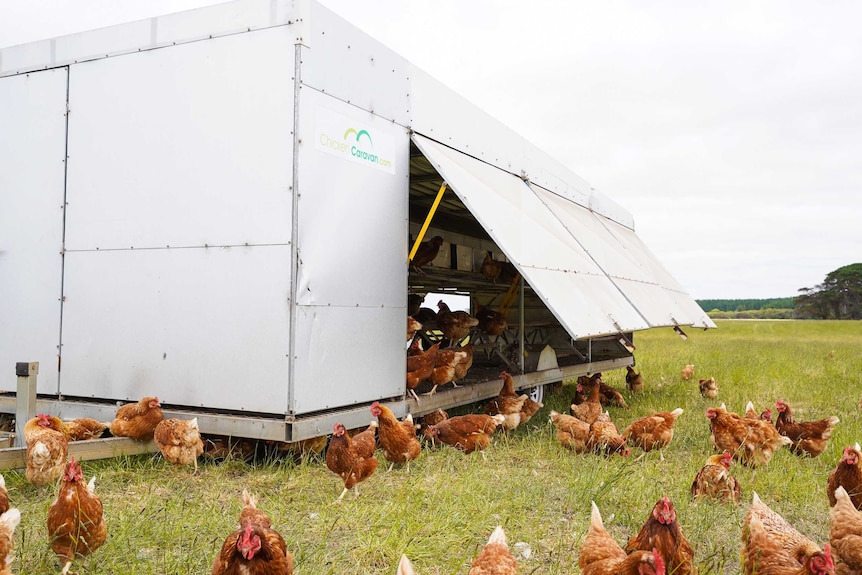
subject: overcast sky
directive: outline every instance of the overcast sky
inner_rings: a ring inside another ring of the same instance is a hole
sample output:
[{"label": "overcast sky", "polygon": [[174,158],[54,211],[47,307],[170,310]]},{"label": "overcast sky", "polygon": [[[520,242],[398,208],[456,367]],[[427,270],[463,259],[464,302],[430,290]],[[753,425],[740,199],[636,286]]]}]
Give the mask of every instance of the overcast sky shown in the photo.
[{"label": "overcast sky", "polygon": [[[633,213],[637,233],[694,298],[759,298],[791,296],[822,281],[829,271],[862,259],[862,3],[849,1],[805,2],[791,0],[706,2],[683,0],[648,2],[606,0],[601,2],[533,0],[321,0],[329,7],[507,124]],[[8,46],[215,3],[204,0],[5,0],[0,3],[0,47]]]}]

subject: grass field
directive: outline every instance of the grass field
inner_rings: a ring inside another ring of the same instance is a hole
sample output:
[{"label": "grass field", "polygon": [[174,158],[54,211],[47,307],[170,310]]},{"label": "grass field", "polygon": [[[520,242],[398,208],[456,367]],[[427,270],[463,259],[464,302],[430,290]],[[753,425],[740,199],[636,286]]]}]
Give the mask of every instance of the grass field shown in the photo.
[{"label": "grass field", "polygon": [[[645,392],[633,396],[624,386],[622,371],[607,373],[604,380],[622,390],[632,410],[609,409],[620,430],[634,419],[658,410],[685,409],[663,463],[654,451],[636,463],[637,448],[629,458],[571,454],[557,444],[546,414],[551,408],[564,412],[575,389],[570,385],[545,400],[545,408],[528,424],[507,437],[498,434],[488,451],[467,456],[453,449],[427,450],[409,468],[389,471],[379,451],[380,470],[360,486],[359,499],[350,494],[339,504],[334,503],[343,486],[319,459],[293,462],[279,459],[250,465],[237,461],[203,465],[201,475],[193,477],[190,469],[176,469],[156,455],[83,463],[85,476],[97,475],[97,492],[103,500],[110,538],[91,558],[74,566],[79,574],[209,574],[214,555],[237,521],[243,487],[257,494],[294,556],[298,574],[394,574],[400,554],[407,553],[420,575],[467,573],[471,561],[495,526],[502,523],[524,574],[577,574],[578,553],[589,522],[590,500],[595,500],[611,533],[621,544],[642,525],[657,499],[666,494],[674,501],[682,527],[694,547],[701,574],[739,572],[740,527],[753,491],[800,530],[822,544],[829,531],[825,482],[846,444],[862,440],[859,404],[862,388],[862,323],[858,322],[720,321],[718,330],[691,331],[685,343],[667,327],[635,335],[637,367],[644,376]],[[837,415],[841,419],[828,449],[817,459],[801,459],[782,449],[767,467],[751,471],[734,464],[731,469],[743,486],[743,504],[736,508],[689,500],[692,478],[711,452],[705,408],[725,401],[729,409],[741,412],[749,399],[761,410],[781,398],[790,404],[798,421]],[[59,567],[49,549],[45,523],[54,490],[39,491],[24,481],[23,471],[4,471],[11,501],[23,513],[15,537],[15,573],[38,574],[56,572]],[[680,370],[687,362],[695,365],[696,377],[715,377],[720,387],[717,400],[703,400],[694,381],[681,381]]]}]

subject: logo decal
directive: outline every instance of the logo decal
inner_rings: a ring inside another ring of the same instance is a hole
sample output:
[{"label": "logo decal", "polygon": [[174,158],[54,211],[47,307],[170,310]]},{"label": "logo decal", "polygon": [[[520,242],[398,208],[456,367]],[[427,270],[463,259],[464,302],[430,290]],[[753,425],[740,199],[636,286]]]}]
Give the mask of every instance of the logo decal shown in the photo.
[{"label": "logo decal", "polygon": [[[373,125],[363,126],[356,120],[319,107],[315,112],[315,147],[319,150],[368,167],[381,170],[391,174],[396,173],[393,161],[395,153],[394,138],[381,127],[376,129]],[[369,122],[373,124],[373,116]],[[343,134],[340,138],[335,134]]]}]

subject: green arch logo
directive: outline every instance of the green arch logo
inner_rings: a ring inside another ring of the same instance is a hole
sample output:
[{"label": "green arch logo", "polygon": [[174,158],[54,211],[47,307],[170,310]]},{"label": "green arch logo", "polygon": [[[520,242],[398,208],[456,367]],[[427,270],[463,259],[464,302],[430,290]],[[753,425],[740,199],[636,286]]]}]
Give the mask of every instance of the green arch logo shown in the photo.
[{"label": "green arch logo", "polygon": [[364,130],[364,129],[357,132],[354,128],[348,128],[345,132],[343,138],[346,141],[350,135],[355,135],[355,140],[358,144],[361,137],[364,136],[368,139],[369,144],[373,147],[372,139],[368,131]]}]

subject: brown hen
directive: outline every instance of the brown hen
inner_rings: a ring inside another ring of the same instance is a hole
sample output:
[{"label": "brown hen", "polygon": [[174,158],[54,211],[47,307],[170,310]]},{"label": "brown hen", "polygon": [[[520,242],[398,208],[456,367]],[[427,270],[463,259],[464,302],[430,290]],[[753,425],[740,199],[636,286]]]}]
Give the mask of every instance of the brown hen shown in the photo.
[{"label": "brown hen", "polygon": [[716,449],[722,451],[727,450],[732,454],[733,458],[749,467],[755,467],[769,462],[775,451],[783,445],[790,445],[791,439],[780,435],[775,427],[764,421],[743,418],[720,407],[706,409],[706,415],[710,422],[710,439]]},{"label": "brown hen", "polygon": [[721,454],[713,455],[707,458],[706,464],[698,471],[691,487],[691,493],[694,498],[705,498],[714,499],[724,503],[729,502],[736,504],[741,494],[741,488],[739,482],[729,472],[732,458],[729,452],[725,451]]},{"label": "brown hen", "polygon": [[830,472],[827,482],[827,494],[830,506],[834,506],[836,502],[834,493],[839,486],[843,486],[857,509],[862,510],[862,467],[860,463],[862,459],[862,451],[858,442],[854,445],[845,447],[842,457],[835,469]]},{"label": "brown hen", "polygon": [[647,551],[657,549],[665,563],[668,573],[680,575],[696,574],[697,570],[693,563],[694,550],[686,538],[678,522],[674,505],[668,497],[664,497],[657,502],[645,523],[637,535],[631,538],[626,547],[626,551],[630,553],[637,550]]},{"label": "brown hen", "polygon": [[57,497],[48,510],[47,525],[52,549],[60,561],[65,563],[63,574],[68,573],[72,561],[77,557],[89,555],[104,543],[107,537],[107,529],[101,501],[94,493],[95,477],[86,485],[82,470],[78,462],[73,457],[64,470],[61,484]]},{"label": "brown hen", "polygon": [[164,458],[175,465],[185,465],[194,464],[194,474],[198,474],[198,466],[197,457],[203,454],[203,442],[199,431],[197,417],[190,420],[171,419],[161,420],[154,430],[154,438]]},{"label": "brown hen", "polygon": [[835,425],[839,422],[839,418],[834,416],[820,420],[798,423],[794,421],[791,408],[785,401],[777,400],[776,405],[778,414],[775,425],[781,435],[788,437],[793,441],[789,450],[798,455],[818,457],[827,447]]},{"label": "brown hen", "polygon": [[793,528],[786,520],[763,503],[755,492],[752,503],[745,517],[742,533],[743,547],[741,553],[743,571],[744,575],[835,575],[835,568],[829,545],[825,545],[823,551],[812,541]]},{"label": "brown hen", "polygon": [[592,509],[589,529],[580,551],[578,563],[581,575],[665,575],[665,562],[656,548],[649,551],[637,551],[627,554],[605,529],[600,512],[595,502],[591,502]]},{"label": "brown hen", "polygon": [[42,487],[56,483],[63,474],[66,467],[68,451],[68,440],[62,432],[62,422],[59,418],[44,414],[40,414],[25,423],[23,432],[26,445],[26,463],[25,478],[32,484]]},{"label": "brown hen", "polygon": [[243,496],[244,505],[240,515],[240,527],[226,538],[220,551],[215,558],[211,575],[293,575],[293,559],[282,536],[271,527],[271,521],[265,513],[257,509],[255,498],[244,491]]},{"label": "brown hen", "polygon": [[152,439],[156,427],[163,418],[158,397],[145,397],[136,403],[123,405],[117,409],[114,421],[110,424],[110,431],[112,435],[120,437],[129,437],[136,440],[145,441]]},{"label": "brown hen", "polygon": [[857,574],[862,573],[862,512],[856,509],[845,489],[840,486],[835,490],[836,503],[830,510],[830,543],[843,567],[836,570]]},{"label": "brown hen", "polygon": [[622,433],[628,444],[639,447],[646,452],[658,448],[660,452],[660,460],[664,461],[662,450],[670,444],[674,434],[674,425],[678,417],[683,413],[683,409],[678,408],[670,412],[659,412],[652,415],[640,418],[631,423]]},{"label": "brown hen", "polygon": [[375,401],[371,406],[371,414],[378,419],[378,432],[379,444],[384,453],[386,460],[391,462],[390,472],[395,463],[406,464],[409,473],[409,462],[417,458],[421,450],[421,446],[416,436],[416,430],[411,414],[407,415],[403,421],[398,421],[389,408]]},{"label": "brown hen", "polygon": [[489,447],[494,430],[504,422],[504,415],[469,414],[451,417],[427,427],[427,433],[437,441],[468,453]]},{"label": "brown hen", "polygon": [[518,568],[515,559],[508,548],[507,539],[502,526],[497,526],[490,536],[486,545],[473,561],[468,575],[517,575]]},{"label": "brown hen", "polygon": [[359,495],[358,484],[372,475],[378,466],[378,461],[374,455],[376,448],[376,434],[377,422],[372,422],[367,429],[351,437],[347,432],[344,425],[336,422],[326,453],[326,467],[342,479],[345,488],[338,498],[339,502],[351,488],[355,488],[356,496]]}]

